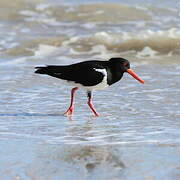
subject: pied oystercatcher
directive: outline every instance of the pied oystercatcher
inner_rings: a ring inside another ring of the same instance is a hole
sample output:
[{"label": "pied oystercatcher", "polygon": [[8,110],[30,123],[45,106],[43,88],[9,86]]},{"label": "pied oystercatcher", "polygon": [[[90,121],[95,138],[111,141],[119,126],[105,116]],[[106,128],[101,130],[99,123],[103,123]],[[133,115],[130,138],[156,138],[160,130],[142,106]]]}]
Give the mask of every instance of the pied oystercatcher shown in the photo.
[{"label": "pied oystercatcher", "polygon": [[88,104],[95,116],[99,116],[99,114],[95,109],[92,102],[92,91],[94,90],[98,90],[103,89],[119,81],[122,77],[124,72],[128,73],[140,82],[143,83],[145,81],[138,77],[138,76],[131,68],[130,70],[130,65],[129,61],[123,58],[112,58],[107,61],[100,61],[96,60],[86,61],[74,64],[61,66],[57,65],[48,65],[45,67],[34,67],[37,69],[34,73],[45,74],[61,79],[69,84],[76,86],[71,90],[71,101],[70,106],[66,112],[63,114],[68,115],[72,115],[74,111],[74,99],[75,93],[78,88],[83,88],[87,90],[88,102]]}]

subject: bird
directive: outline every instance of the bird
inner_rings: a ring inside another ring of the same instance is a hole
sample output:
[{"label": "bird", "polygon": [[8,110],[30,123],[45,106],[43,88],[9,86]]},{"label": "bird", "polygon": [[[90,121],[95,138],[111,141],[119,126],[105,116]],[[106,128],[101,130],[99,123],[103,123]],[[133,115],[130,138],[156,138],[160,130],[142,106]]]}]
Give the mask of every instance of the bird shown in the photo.
[{"label": "bird", "polygon": [[35,67],[36,70],[35,73],[48,75],[57,78],[70,85],[74,86],[71,91],[71,98],[70,105],[66,112],[65,111],[64,115],[69,116],[73,115],[74,111],[75,94],[78,89],[81,88],[85,89],[87,93],[87,97],[88,99],[87,103],[94,114],[94,116],[98,117],[100,115],[96,110],[93,104],[92,97],[92,92],[95,90],[99,90],[104,89],[119,81],[123,76],[124,73],[128,73],[141,83],[144,83],[144,79],[143,81],[130,67],[130,62],[126,59],[119,57],[115,57],[105,61],[97,60],[93,60],[85,61],[68,65],[46,65],[45,67],[41,66]]}]

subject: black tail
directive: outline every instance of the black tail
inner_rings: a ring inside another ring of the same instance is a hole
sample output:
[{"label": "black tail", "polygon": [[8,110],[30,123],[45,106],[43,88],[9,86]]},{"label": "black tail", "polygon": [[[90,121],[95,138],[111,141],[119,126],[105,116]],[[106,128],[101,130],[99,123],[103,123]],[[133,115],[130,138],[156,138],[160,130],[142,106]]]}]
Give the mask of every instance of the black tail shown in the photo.
[{"label": "black tail", "polygon": [[47,74],[48,72],[48,71],[47,67],[36,67],[34,68],[38,70],[35,71],[35,73],[42,74]]},{"label": "black tail", "polygon": [[61,66],[47,65],[49,66],[41,67],[35,67],[35,69],[38,69],[34,72],[40,74],[46,74],[54,77],[61,78],[62,78],[62,75],[65,71],[66,73],[66,67],[68,66]]}]

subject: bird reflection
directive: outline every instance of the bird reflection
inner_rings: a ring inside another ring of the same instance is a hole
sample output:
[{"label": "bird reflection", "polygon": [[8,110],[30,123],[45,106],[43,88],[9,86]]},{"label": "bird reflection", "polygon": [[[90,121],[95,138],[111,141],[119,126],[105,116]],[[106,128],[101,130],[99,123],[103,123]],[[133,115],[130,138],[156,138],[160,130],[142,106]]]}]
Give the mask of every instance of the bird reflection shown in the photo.
[{"label": "bird reflection", "polygon": [[[123,176],[125,166],[121,158],[121,150],[120,145],[109,145],[107,139],[106,135],[109,135],[108,127],[104,128],[104,120],[102,125],[100,121],[97,121],[93,118],[86,121],[84,119],[76,121],[68,121],[67,124],[64,137],[59,137],[59,143],[58,141],[58,137],[56,137],[56,141],[53,141],[53,145],[46,144],[42,145],[41,150],[39,157],[38,162],[42,162],[41,165],[42,167],[38,168],[37,174],[43,172],[46,166],[46,173],[54,173],[57,175],[61,175],[65,180],[67,175],[77,179],[86,179],[87,175],[91,179],[104,179],[111,178],[118,179],[118,177]],[[112,140],[111,137],[108,140]],[[101,143],[107,141],[103,144]],[[71,170],[69,173],[69,168]]]},{"label": "bird reflection", "polygon": [[118,148],[117,148],[110,146],[100,146],[86,145],[84,146],[71,146],[70,150],[67,151],[62,158],[65,162],[72,163],[73,165],[77,165],[82,168],[84,168],[89,172],[95,171],[97,169],[106,168],[110,167],[117,171],[123,169],[125,166],[123,162],[121,161]]}]

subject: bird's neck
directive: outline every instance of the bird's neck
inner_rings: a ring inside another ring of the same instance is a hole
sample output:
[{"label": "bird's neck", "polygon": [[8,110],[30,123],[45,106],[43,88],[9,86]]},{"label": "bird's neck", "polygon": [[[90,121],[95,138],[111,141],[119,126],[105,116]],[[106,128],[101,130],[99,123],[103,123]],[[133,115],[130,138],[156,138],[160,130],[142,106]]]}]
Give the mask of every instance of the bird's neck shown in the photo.
[{"label": "bird's neck", "polygon": [[107,71],[108,76],[107,81],[108,84],[111,85],[117,82],[122,78],[123,74],[124,73],[116,70],[117,69],[109,68]]}]

